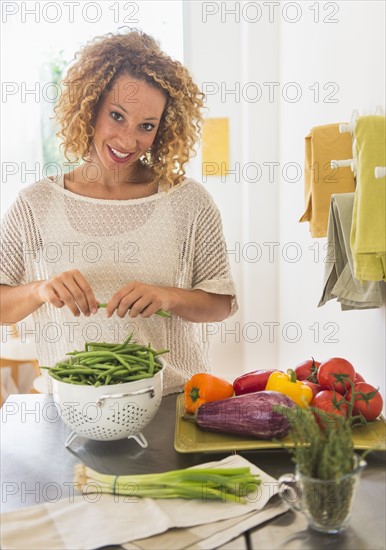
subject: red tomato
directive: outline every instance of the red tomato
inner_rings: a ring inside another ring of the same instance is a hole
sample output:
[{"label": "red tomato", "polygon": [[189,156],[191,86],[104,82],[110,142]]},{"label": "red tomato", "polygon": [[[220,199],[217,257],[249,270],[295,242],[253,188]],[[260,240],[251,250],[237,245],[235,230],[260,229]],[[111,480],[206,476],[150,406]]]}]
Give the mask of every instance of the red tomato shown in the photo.
[{"label": "red tomato", "polygon": [[365,382],[365,380],[362,375],[357,372],[356,372],[354,380],[354,384],[361,382]]},{"label": "red tomato", "polygon": [[313,397],[315,397],[318,393],[322,391],[322,387],[320,385],[310,381],[311,380],[303,380],[303,383],[307,385],[312,389],[313,393]]},{"label": "red tomato", "polygon": [[297,379],[302,381],[307,380],[316,383],[317,381],[317,370],[321,363],[312,358],[309,360],[307,360],[301,363],[294,368],[295,374],[296,372]]},{"label": "red tomato", "polygon": [[[375,387],[365,382],[359,382],[354,385],[354,414],[358,414],[361,413],[367,421],[373,421],[379,416],[382,411],[383,405],[383,400],[381,395]],[[351,401],[352,395],[351,387],[346,396],[347,401]]]},{"label": "red tomato", "polygon": [[266,385],[269,377],[272,372],[278,372],[277,368],[276,370],[259,370],[245,374],[239,377],[233,382],[233,386],[234,390],[236,396],[253,392],[265,390]]},{"label": "red tomato", "polygon": [[311,407],[318,409],[327,414],[332,418],[334,416],[342,416],[347,419],[349,407],[342,394],[337,393],[339,392],[328,390],[323,390],[316,395],[313,399],[311,403]]},{"label": "red tomato", "polygon": [[[323,362],[318,369],[318,382],[321,386],[330,388],[342,394],[345,394],[347,390],[351,387],[350,380],[353,382],[356,374],[353,366],[350,362],[342,358],[332,358]],[[337,378],[341,375],[341,379]]]}]

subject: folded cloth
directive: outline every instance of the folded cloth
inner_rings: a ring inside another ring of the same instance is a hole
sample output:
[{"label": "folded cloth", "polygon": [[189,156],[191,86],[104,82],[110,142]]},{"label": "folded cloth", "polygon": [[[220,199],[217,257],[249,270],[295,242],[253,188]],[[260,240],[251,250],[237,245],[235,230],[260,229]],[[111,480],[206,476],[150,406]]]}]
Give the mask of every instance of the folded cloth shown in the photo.
[{"label": "folded cloth", "polygon": [[[105,494],[89,494],[1,514],[1,550],[90,550],[110,545],[120,545],[137,541],[138,545],[132,547],[166,549],[187,547],[210,548],[213,540],[222,544],[237,536],[244,531],[286,511],[287,507],[279,501],[265,509],[266,504],[278,491],[277,481],[242,457],[234,454],[223,460],[202,465],[197,467],[249,467],[253,473],[260,475],[261,483],[255,492],[248,495],[246,504],[221,501],[175,499],[171,500],[136,498],[133,490],[133,497],[121,497]],[[160,546],[155,538],[154,546],[150,537],[167,532],[165,546]],[[177,528],[179,542],[174,541],[173,532]],[[215,532],[224,525],[224,534]],[[202,525],[204,534],[200,535]],[[214,524],[214,530],[209,527]]]},{"label": "folded cloth", "polygon": [[339,124],[330,124],[312,128],[310,132],[305,139],[305,165],[304,188],[306,209],[299,222],[310,221],[309,227],[312,237],[325,237],[327,233],[328,218],[331,198],[332,194],[353,192],[355,188],[354,177],[350,167],[331,168],[331,160],[344,160],[352,158],[352,139],[349,133],[339,133]]},{"label": "folded cloth", "polygon": [[376,166],[386,166],[386,117],[374,115],[359,117],[354,130],[355,134],[357,158],[357,187],[355,195],[352,226],[350,239],[353,258],[355,277],[362,281],[378,281],[386,279],[386,177],[375,179],[374,170]]},{"label": "folded cloth", "polygon": [[350,238],[351,224],[354,202],[354,193],[344,193],[332,196],[328,226],[327,256],[325,266],[325,277],[322,296],[318,305],[320,307],[330,300],[336,298],[341,304],[341,310],[354,309],[377,308],[382,306],[382,298],[379,283],[375,282],[366,282],[362,284],[354,277],[353,260],[350,245]]},{"label": "folded cloth", "polygon": [[262,510],[255,512],[251,512],[240,517],[215,522],[188,528],[172,529],[162,534],[128,543],[122,545],[125,550],[160,550],[164,549],[173,550],[211,550],[218,547],[239,536],[246,531],[275,517],[288,510],[288,508],[282,500],[278,496],[274,496]]}]

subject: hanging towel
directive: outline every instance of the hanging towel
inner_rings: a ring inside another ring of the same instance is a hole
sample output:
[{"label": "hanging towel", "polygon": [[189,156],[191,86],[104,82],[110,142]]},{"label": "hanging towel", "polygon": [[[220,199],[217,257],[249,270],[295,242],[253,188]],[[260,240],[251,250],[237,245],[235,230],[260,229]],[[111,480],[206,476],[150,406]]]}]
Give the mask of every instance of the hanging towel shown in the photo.
[{"label": "hanging towel", "polygon": [[386,279],[386,177],[375,179],[374,170],[376,166],[386,166],[386,117],[374,115],[358,117],[354,133],[355,131],[357,162],[357,187],[355,195],[353,217],[350,240],[354,264],[354,273],[356,278],[362,281],[378,281]]},{"label": "hanging towel", "polygon": [[335,298],[341,303],[341,310],[377,308],[382,306],[382,298],[379,283],[375,282],[367,282],[362,285],[353,275],[353,263],[350,245],[350,237],[351,225],[355,193],[344,193],[332,196],[328,224],[328,231],[327,254],[325,266],[325,277],[322,296],[317,307],[324,305],[328,301]]},{"label": "hanging towel", "polygon": [[354,177],[350,167],[331,168],[331,160],[344,160],[352,158],[352,144],[351,133],[339,133],[339,123],[313,127],[305,139],[305,169],[304,188],[306,209],[299,222],[310,221],[309,227],[312,237],[326,237],[330,202],[332,194],[353,192],[355,190]]}]

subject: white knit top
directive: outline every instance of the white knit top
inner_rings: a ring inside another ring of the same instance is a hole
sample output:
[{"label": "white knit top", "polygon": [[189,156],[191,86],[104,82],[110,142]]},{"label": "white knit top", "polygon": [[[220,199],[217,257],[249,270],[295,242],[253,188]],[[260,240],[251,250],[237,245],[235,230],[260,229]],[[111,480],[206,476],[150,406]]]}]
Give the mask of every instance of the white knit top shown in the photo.
[{"label": "white knit top", "polygon": [[[1,284],[15,286],[39,280],[45,280],[68,269],[78,269],[90,284],[99,302],[108,302],[113,294],[132,279],[150,284],[188,289],[201,289],[208,292],[233,296],[230,316],[237,310],[235,286],[231,276],[219,212],[210,195],[202,185],[188,178],[173,189],[142,198],[129,200],[108,200],[85,197],[64,189],[64,175],[43,179],[22,190],[2,221],[2,242],[0,264]],[[134,339],[144,344],[150,343],[154,348],[168,348],[170,353],[163,355],[166,365],[164,380],[164,394],[180,391],[185,381],[194,373],[210,371],[209,340],[205,324],[188,322],[176,316],[165,318],[154,315],[148,319],[113,316],[107,320],[104,308],[89,317],[75,317],[66,306],[59,309],[45,303],[32,316],[35,341],[40,365],[51,366],[69,351],[83,349],[85,341],[122,342],[129,332],[134,332]]]}]

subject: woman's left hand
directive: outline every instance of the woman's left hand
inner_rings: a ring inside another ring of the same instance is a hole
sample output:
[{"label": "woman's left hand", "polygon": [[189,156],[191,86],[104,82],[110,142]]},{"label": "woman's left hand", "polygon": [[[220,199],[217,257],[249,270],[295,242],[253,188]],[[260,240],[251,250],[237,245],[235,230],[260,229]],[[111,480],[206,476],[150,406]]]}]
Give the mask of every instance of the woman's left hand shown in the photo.
[{"label": "woman's left hand", "polygon": [[140,316],[147,319],[161,309],[169,312],[175,305],[177,300],[172,288],[167,288],[156,286],[134,281],[126,285],[113,295],[107,305],[106,309],[107,317],[111,317],[115,311],[119,317],[124,318],[129,311],[129,316],[133,318]]}]

